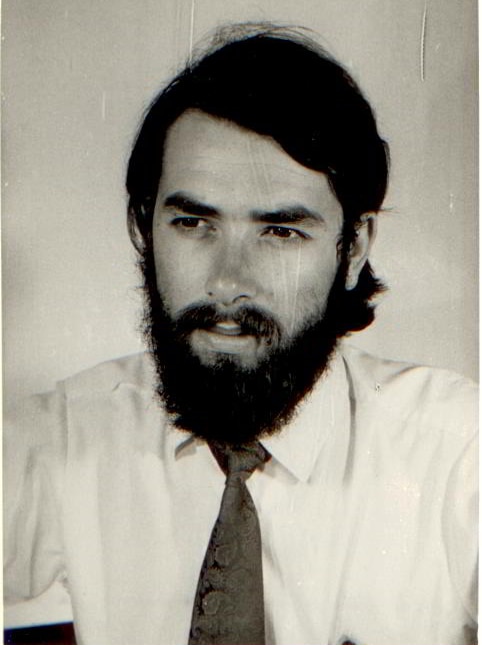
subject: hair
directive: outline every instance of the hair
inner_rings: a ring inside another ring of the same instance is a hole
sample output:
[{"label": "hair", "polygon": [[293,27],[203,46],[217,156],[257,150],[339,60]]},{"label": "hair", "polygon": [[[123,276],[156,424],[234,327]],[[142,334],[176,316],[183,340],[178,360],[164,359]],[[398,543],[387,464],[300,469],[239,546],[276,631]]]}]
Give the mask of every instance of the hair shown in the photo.
[{"label": "hair", "polygon": [[[378,135],[374,113],[349,73],[321,47],[301,31],[273,26],[247,24],[222,29],[213,40],[208,51],[191,61],[159,94],[148,109],[136,139],[129,162],[126,185],[129,197],[128,212],[129,234],[141,257],[151,246],[152,220],[162,168],[164,143],[169,127],[187,110],[196,109],[273,139],[294,159],[305,167],[325,174],[344,212],[342,248],[345,258],[364,214],[380,211],[387,187],[389,159],[388,145]],[[366,262],[356,288],[347,292],[344,306],[350,315],[343,332],[364,328],[373,321],[373,304],[369,302],[383,288]]]}]

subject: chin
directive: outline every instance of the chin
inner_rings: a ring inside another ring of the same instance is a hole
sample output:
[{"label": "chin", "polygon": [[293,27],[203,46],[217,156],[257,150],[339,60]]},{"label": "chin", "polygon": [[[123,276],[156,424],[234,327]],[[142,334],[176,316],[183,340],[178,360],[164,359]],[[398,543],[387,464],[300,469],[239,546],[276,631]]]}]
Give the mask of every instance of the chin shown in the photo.
[{"label": "chin", "polygon": [[222,352],[202,351],[200,352],[193,349],[192,348],[191,353],[199,362],[204,368],[211,368],[215,370],[223,367],[230,366],[236,371],[243,372],[250,372],[257,369],[260,364],[261,360],[260,358],[251,356],[245,356],[237,354]]}]

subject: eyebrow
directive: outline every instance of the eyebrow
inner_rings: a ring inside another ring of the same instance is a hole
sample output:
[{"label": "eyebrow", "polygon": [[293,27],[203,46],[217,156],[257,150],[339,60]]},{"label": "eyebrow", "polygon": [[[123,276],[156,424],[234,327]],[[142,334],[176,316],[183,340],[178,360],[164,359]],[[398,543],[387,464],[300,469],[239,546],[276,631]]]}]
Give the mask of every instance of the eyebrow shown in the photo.
[{"label": "eyebrow", "polygon": [[209,217],[219,216],[218,210],[210,205],[204,204],[182,192],[177,192],[165,198],[164,207],[178,210],[185,214],[202,217],[211,216]]},{"label": "eyebrow", "polygon": [[266,212],[262,211],[254,211],[252,214],[252,218],[257,221],[265,223],[276,224],[312,223],[321,224],[325,224],[325,220],[321,214],[303,206],[294,206],[292,207],[282,208],[278,210]]},{"label": "eyebrow", "polygon": [[[251,212],[251,219],[256,222],[272,224],[287,224],[304,223],[325,224],[325,220],[323,216],[317,212],[300,205],[290,206],[272,211],[265,211],[255,210]],[[180,191],[166,197],[164,204],[164,208],[171,208],[181,212],[187,215],[202,217],[220,217],[220,212],[216,208],[208,204],[204,204],[186,193]]]}]

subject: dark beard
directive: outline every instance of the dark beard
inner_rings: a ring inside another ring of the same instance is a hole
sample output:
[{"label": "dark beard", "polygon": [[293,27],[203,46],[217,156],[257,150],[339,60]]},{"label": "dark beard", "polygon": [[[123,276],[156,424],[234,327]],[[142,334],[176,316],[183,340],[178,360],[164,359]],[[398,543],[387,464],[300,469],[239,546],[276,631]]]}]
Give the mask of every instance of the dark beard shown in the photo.
[{"label": "dark beard", "polygon": [[193,330],[210,328],[220,320],[215,307],[208,305],[186,309],[175,321],[169,316],[158,292],[153,261],[147,253],[142,266],[144,275],[146,302],[144,333],[154,358],[159,380],[158,393],[175,426],[205,440],[234,445],[239,445],[280,431],[292,418],[300,401],[310,392],[320,375],[326,370],[337,343],[336,303],[345,283],[345,270],[340,268],[332,288],[325,311],[307,325],[296,337],[284,342],[282,332],[277,322],[265,312],[251,306],[243,306],[230,318],[240,325],[243,332],[264,340],[267,347],[266,356],[253,368],[242,367],[230,355],[220,355],[214,364],[204,365],[190,349],[189,336]]}]

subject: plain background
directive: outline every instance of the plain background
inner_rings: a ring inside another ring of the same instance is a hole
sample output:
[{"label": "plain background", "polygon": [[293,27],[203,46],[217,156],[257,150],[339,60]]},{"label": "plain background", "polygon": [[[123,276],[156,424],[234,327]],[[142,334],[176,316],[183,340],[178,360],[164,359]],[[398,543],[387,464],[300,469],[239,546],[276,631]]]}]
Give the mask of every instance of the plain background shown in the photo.
[{"label": "plain background", "polygon": [[309,27],[321,35],[321,42],[351,70],[375,108],[381,133],[391,144],[392,176],[373,256],[374,267],[391,288],[379,307],[376,325],[353,338],[353,342],[379,355],[451,368],[472,377],[477,377],[477,238],[476,195],[477,3],[473,0],[154,0],[3,0],[3,142],[4,381],[7,404],[31,392],[50,389],[55,381],[103,360],[142,349],[138,331],[140,303],[135,258],[126,234],[124,176],[131,144],[143,111],[159,88],[186,60],[191,46],[221,22],[247,20],[272,20]]}]

